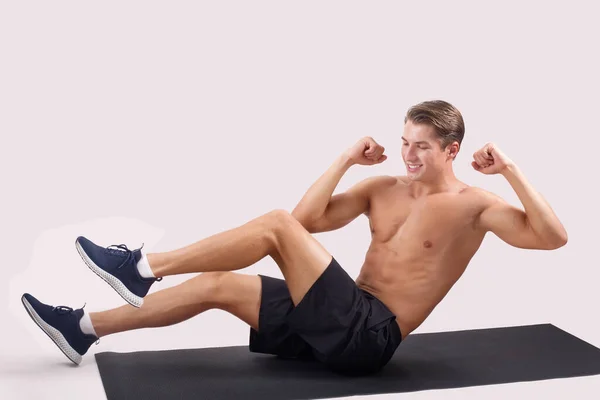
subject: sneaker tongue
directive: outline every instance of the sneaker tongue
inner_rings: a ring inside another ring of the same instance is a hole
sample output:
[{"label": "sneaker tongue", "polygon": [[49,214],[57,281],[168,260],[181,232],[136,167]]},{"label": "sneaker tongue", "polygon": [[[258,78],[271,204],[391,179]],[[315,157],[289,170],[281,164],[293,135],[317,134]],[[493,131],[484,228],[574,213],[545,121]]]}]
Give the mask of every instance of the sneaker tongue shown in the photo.
[{"label": "sneaker tongue", "polygon": [[141,250],[139,249],[135,250],[133,252],[134,263],[137,264],[142,257]]},{"label": "sneaker tongue", "polygon": [[77,310],[73,310],[73,314],[76,316],[78,321],[83,317],[84,313],[83,309],[75,309]]}]

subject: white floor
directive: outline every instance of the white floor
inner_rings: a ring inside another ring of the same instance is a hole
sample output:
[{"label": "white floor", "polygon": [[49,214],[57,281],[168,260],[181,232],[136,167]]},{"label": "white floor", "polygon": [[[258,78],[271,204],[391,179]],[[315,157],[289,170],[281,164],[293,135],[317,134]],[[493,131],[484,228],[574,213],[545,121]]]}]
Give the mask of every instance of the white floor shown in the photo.
[{"label": "white floor", "polygon": [[[93,353],[107,351],[127,352],[131,351],[240,345],[247,343],[247,327],[227,314],[214,310],[172,327],[127,332],[102,339],[99,345],[92,345],[79,367],[72,364],[55,346],[48,337],[23,315],[24,318],[13,316],[15,324],[11,324],[9,337],[19,338],[11,344],[3,342],[0,369],[0,399],[81,399],[98,400],[106,398]],[[356,396],[351,399],[380,399],[403,398],[418,399],[496,399],[517,398],[530,399],[534,398],[555,399],[575,398],[580,399],[597,399],[600,392],[600,376],[596,376],[463,388],[459,389],[437,390],[369,396]],[[221,335],[206,335],[206,326],[219,326]]]}]

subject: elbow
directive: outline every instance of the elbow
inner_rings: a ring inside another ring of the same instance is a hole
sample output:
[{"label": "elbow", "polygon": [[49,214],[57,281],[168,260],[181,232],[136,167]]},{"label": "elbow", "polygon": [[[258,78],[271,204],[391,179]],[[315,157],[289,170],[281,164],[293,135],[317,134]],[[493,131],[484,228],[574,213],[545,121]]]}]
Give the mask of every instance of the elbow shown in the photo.
[{"label": "elbow", "polygon": [[568,241],[568,237],[565,231],[564,235],[562,235],[557,248],[561,247],[566,245]]},{"label": "elbow", "polygon": [[311,230],[310,221],[308,218],[304,217],[301,216],[297,214],[291,213],[292,216],[306,229],[310,231]]},{"label": "elbow", "polygon": [[306,219],[304,216],[295,209],[290,213],[297,221],[298,221],[303,224]]},{"label": "elbow", "polygon": [[554,236],[552,240],[548,242],[548,244],[546,248],[548,250],[554,250],[562,247],[566,245],[568,241],[568,236],[565,230],[561,231],[563,232],[560,232]]},{"label": "elbow", "polygon": [[567,232],[565,228],[561,226],[561,229],[558,234],[558,247],[561,247],[567,244],[568,240],[568,236]]}]

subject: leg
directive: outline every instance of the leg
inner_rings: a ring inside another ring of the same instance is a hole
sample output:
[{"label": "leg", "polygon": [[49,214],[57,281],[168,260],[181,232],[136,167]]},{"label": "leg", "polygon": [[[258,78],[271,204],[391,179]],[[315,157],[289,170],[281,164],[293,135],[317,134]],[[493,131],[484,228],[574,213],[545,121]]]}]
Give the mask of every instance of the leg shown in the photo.
[{"label": "leg", "polygon": [[167,326],[181,322],[209,309],[217,308],[229,312],[244,321],[254,329],[258,330],[258,320],[261,292],[260,276],[239,274],[230,272],[209,272],[197,276],[177,286],[149,294],[141,308],[134,308],[127,305],[110,310],[90,313],[90,317],[96,333],[100,337],[119,332],[142,328]]},{"label": "leg", "polygon": [[215,234],[185,247],[162,253],[148,253],[147,257],[153,273],[156,277],[197,272],[222,271],[230,271],[245,268],[255,263],[274,251],[274,234],[273,229],[280,213],[285,211],[275,210],[256,218],[238,227]]},{"label": "leg", "polygon": [[289,287],[294,304],[298,303],[331,261],[332,257],[322,245],[292,216],[285,210],[275,210],[252,220],[242,226],[216,234],[186,247],[165,253],[152,253],[147,255],[149,263],[155,276],[159,277],[170,275],[195,272],[220,271],[229,271],[247,267],[269,255],[277,262]]},{"label": "leg", "polygon": [[270,254],[282,272],[294,305],[298,304],[331,262],[333,257],[294,217],[287,213],[280,216],[280,223],[276,231],[277,235],[276,251]]}]

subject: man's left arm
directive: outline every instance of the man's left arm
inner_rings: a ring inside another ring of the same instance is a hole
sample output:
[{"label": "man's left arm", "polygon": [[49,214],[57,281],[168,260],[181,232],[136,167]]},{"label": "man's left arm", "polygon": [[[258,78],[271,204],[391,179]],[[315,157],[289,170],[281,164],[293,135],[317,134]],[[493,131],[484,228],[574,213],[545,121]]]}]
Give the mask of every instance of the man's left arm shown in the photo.
[{"label": "man's left arm", "polygon": [[566,244],[568,239],[566,230],[546,200],[533,188],[517,165],[505,155],[500,150],[495,144],[489,143],[473,155],[472,167],[483,174],[500,174],[505,177],[517,195],[524,207],[525,212],[498,197],[490,198],[485,208],[479,216],[478,224],[487,231],[491,231],[508,244],[521,248],[550,250],[559,248]]}]

